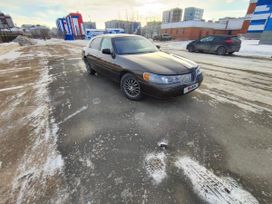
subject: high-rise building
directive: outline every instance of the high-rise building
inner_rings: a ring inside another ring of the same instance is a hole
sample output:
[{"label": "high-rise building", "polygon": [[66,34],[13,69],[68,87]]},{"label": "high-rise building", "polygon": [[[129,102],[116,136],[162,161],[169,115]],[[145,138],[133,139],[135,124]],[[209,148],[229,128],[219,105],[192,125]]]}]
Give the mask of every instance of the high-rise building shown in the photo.
[{"label": "high-rise building", "polygon": [[197,20],[202,20],[204,12],[204,10],[199,8],[191,7],[187,7],[189,8],[185,8],[184,19],[184,21]]},{"label": "high-rise building", "polygon": [[151,22],[147,22],[146,27],[145,25],[142,29],[142,35],[148,38],[153,38],[154,36],[158,36],[160,34],[161,26],[162,23],[157,21],[153,21]]},{"label": "high-rise building", "polygon": [[173,8],[175,9],[171,9],[170,12],[170,20],[171,24],[173,22],[180,22],[182,19],[182,9],[178,8]]},{"label": "high-rise building", "polygon": [[96,23],[94,22],[83,22],[84,29],[96,29]]},{"label": "high-rise building", "polygon": [[170,21],[170,10],[165,11],[163,12],[162,23],[169,23]]},{"label": "high-rise building", "polygon": [[168,10],[163,12],[163,17],[162,21],[163,23],[167,23],[180,22],[182,19],[182,12],[183,10],[179,8],[173,8],[175,9]]},{"label": "high-rise building", "polygon": [[140,33],[141,23],[139,22],[135,22],[120,20],[113,20],[105,22],[105,25],[106,29],[109,28],[113,28],[120,29],[118,28],[124,29],[124,32],[127,33],[132,34],[136,34]]}]

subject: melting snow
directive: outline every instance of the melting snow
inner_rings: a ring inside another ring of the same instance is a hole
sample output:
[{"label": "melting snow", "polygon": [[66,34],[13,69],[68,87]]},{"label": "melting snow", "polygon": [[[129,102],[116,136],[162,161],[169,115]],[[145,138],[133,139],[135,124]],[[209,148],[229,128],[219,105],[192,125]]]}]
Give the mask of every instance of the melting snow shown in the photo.
[{"label": "melting snow", "polygon": [[88,106],[84,106],[72,114],[68,116],[62,121],[58,124],[61,124],[67,121],[77,115],[82,112],[88,108]]},{"label": "melting snow", "polygon": [[99,98],[94,98],[92,101],[93,104],[96,105],[100,104],[101,103],[101,99]]},{"label": "melting snow", "polygon": [[62,155],[56,154],[52,154],[54,155],[50,155],[47,159],[46,163],[44,165],[44,173],[45,171],[47,175],[53,176],[57,170],[61,169],[64,164],[64,162],[61,156]]},{"label": "melting snow", "polygon": [[3,60],[7,61],[11,61],[16,59],[20,57],[21,56],[21,52],[18,52],[17,50],[13,50],[5,54],[1,55],[0,56],[0,61]]},{"label": "melting snow", "polygon": [[25,87],[23,86],[13,86],[15,87],[3,88],[5,89],[0,89],[0,92],[2,92],[14,90],[21,89]]},{"label": "melting snow", "polygon": [[165,165],[166,155],[162,152],[160,153],[152,153],[148,154],[145,158],[145,167],[147,171],[147,172],[153,179],[155,184],[157,184],[161,183],[164,178],[166,178],[167,174],[166,173],[166,163]]},{"label": "melting snow", "polygon": [[[37,194],[42,193],[38,190],[40,189],[45,189],[48,177],[56,175],[62,172],[62,169],[64,162],[60,154],[57,150],[57,138],[58,126],[55,122],[54,118],[50,116],[49,100],[49,96],[47,87],[51,80],[48,71],[47,61],[42,60],[40,63],[41,70],[40,74],[40,78],[33,87],[35,90],[36,95],[33,99],[35,103],[36,109],[25,118],[31,125],[34,130],[32,133],[34,140],[33,144],[25,152],[18,168],[17,175],[14,179],[13,184],[13,193],[16,197],[17,203],[22,203],[26,197],[34,197],[36,192]],[[38,185],[39,189],[35,189]]]},{"label": "melting snow", "polygon": [[242,204],[240,203],[247,204],[258,204],[258,201],[248,192],[238,185],[238,183],[231,178],[222,177],[218,177],[197,162],[188,157],[180,157],[175,163],[176,167],[183,170],[184,174],[188,177],[190,181],[193,186],[194,191],[204,200],[209,203],[214,204]]}]

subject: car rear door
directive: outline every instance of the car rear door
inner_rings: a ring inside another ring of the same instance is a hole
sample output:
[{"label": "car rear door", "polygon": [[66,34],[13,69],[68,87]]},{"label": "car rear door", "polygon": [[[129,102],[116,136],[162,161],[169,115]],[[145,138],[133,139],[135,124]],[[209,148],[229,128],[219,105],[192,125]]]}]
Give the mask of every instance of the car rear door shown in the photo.
[{"label": "car rear door", "polygon": [[92,65],[92,68],[99,73],[100,71],[99,63],[98,60],[99,62],[99,57],[98,55],[100,51],[100,47],[102,39],[103,38],[97,37],[99,38],[95,38],[90,42],[89,47],[87,51],[87,59],[90,65]]},{"label": "car rear door", "polygon": [[118,66],[116,58],[114,55],[114,54],[106,54],[102,53],[102,50],[105,49],[110,49],[112,53],[114,52],[113,46],[112,43],[112,39],[109,37],[104,37],[102,41],[100,51],[97,58],[102,59],[98,61],[100,65],[99,65],[103,71],[103,74],[106,75],[112,79],[118,82],[120,74],[122,70],[122,68],[119,64]]},{"label": "car rear door", "polygon": [[233,48],[232,46],[233,51],[239,51],[241,46],[241,39],[240,41],[239,37],[232,37],[231,39],[233,43]]}]

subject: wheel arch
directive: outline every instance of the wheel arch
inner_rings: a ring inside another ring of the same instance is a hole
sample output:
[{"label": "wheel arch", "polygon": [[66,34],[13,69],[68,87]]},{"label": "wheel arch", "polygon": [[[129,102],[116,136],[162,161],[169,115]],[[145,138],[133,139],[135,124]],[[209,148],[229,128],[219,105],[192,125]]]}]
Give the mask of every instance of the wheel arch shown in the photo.
[{"label": "wheel arch", "polygon": [[124,70],[122,71],[121,72],[119,78],[120,83],[122,78],[125,74],[131,74],[135,76],[136,75],[132,73],[132,72],[128,70]]},{"label": "wheel arch", "polygon": [[225,55],[228,51],[228,50],[226,46],[222,45],[218,45],[215,51],[217,53],[219,52],[217,51],[221,48],[224,48],[225,50]]}]

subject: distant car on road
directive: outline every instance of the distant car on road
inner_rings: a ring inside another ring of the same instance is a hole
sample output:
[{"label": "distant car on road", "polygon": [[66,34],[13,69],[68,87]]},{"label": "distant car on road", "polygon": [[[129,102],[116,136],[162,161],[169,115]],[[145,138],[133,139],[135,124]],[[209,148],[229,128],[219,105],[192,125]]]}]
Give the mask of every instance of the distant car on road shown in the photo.
[{"label": "distant car on road", "polygon": [[153,40],[162,41],[169,41],[173,39],[173,37],[171,35],[167,34],[161,34],[163,35],[158,35],[153,37]]},{"label": "distant car on road", "polygon": [[239,52],[239,51],[241,47],[241,41],[237,36],[221,35],[212,35],[202,38],[202,39],[190,42],[187,46],[187,50],[190,52],[200,52],[215,53],[219,55],[233,54],[235,52]]},{"label": "distant car on road", "polygon": [[86,65],[87,70],[90,75],[94,75],[96,72],[109,78],[119,83],[122,91],[126,97],[132,100],[140,100],[143,95],[148,95],[161,98],[165,98],[178,96],[189,93],[198,88],[201,84],[203,80],[203,76],[198,65],[187,59],[174,55],[170,55],[160,51],[154,44],[142,36],[123,34],[115,34],[111,35],[101,35],[94,38],[89,42],[88,47],[83,48],[83,59]]}]

